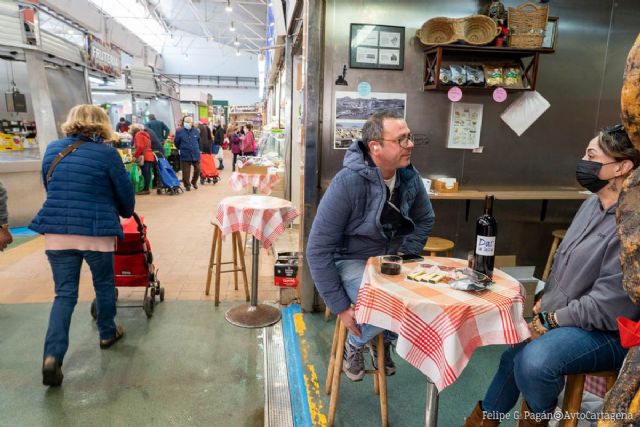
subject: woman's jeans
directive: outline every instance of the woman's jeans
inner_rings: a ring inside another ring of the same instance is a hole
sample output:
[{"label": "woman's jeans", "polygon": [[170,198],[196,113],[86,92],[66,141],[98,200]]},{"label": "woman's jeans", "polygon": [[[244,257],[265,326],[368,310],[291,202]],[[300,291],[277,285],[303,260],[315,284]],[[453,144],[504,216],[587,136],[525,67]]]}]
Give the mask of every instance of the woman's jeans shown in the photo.
[{"label": "woman's jeans", "polygon": [[87,262],[91,270],[96,297],[97,323],[100,339],[104,340],[112,338],[116,332],[116,327],[114,319],[116,314],[114,271],[114,252],[104,252],[73,250],[47,250],[46,254],[52,269],[56,295],[51,310],[44,348],[44,356],[54,356],[61,364],[69,345],[69,332],[71,319],[78,297],[78,292],[80,272],[83,259]]},{"label": "woman's jeans", "polygon": [[588,331],[575,327],[559,327],[528,343],[524,342],[517,345],[503,353],[498,369],[481,405],[484,411],[495,412],[495,419],[500,414],[506,414],[514,407],[521,393],[533,413],[549,413],[555,409],[558,395],[563,389],[565,380],[564,375],[602,371],[619,369],[627,352],[621,345],[617,332]]},{"label": "woman's jeans", "polygon": [[149,190],[151,183],[151,175],[152,167],[153,167],[155,171],[155,162],[147,161],[146,160],[141,168],[142,175],[144,179],[144,186],[143,191],[145,191]]},{"label": "woman's jeans", "polygon": [[[367,260],[340,260],[335,263],[342,284],[352,304],[356,303],[358,294],[362,281]],[[350,343],[358,347],[362,347],[379,334],[384,331],[384,338],[385,342],[390,342],[397,339],[397,334],[391,332],[375,326],[367,324],[357,324],[361,334],[360,338],[349,332],[348,337]]]}]

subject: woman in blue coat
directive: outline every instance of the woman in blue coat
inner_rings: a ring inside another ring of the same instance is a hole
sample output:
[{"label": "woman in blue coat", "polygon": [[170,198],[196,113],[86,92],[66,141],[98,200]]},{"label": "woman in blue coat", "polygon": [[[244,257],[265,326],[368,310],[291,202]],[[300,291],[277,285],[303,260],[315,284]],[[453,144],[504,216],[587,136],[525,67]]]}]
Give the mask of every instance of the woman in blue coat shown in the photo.
[{"label": "woman in blue coat", "polygon": [[71,109],[62,129],[67,137],[50,143],[45,153],[42,166],[42,176],[47,195],[43,206],[29,226],[32,230],[45,235],[45,251],[52,269],[56,295],[52,307],[45,341],[42,372],[44,385],[59,386],[63,378],[61,366],[68,347],[70,321],[78,296],[79,279],[82,262],[86,261],[91,270],[96,297],[97,319],[101,348],[108,348],[123,336],[123,328],[115,323],[114,253],[116,237],[124,238],[119,217],[131,217],[135,204],[133,187],[119,155],[116,150],[103,142],[112,137],[112,126],[106,114],[101,108],[91,105],[79,105]]}]

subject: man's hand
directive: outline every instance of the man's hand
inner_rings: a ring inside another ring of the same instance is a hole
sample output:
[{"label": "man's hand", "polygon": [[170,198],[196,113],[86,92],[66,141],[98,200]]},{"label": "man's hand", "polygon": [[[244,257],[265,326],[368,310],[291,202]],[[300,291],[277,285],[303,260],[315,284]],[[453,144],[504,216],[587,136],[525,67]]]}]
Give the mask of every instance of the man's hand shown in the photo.
[{"label": "man's hand", "polygon": [[4,228],[0,228],[0,251],[3,251],[13,240],[12,236],[8,229],[3,227]]},{"label": "man's hand", "polygon": [[360,337],[361,333],[356,323],[355,318],[355,313],[353,308],[349,307],[349,308],[340,313],[337,314],[340,320],[349,332],[350,331],[353,335]]}]

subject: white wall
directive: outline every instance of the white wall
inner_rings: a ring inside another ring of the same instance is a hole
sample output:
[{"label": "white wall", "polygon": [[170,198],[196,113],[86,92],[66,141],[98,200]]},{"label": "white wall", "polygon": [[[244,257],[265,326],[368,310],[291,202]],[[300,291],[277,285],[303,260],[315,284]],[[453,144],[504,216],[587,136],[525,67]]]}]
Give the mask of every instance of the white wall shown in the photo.
[{"label": "white wall", "polygon": [[185,57],[185,52],[178,49],[167,47],[163,52],[162,57],[164,64],[163,73],[172,74],[193,74],[250,77],[258,77],[258,62],[257,55],[245,52],[238,56],[233,48],[213,42],[207,42],[196,38],[186,52],[189,58]]},{"label": "white wall", "polygon": [[200,100],[200,93],[203,92],[212,94],[214,100],[225,100],[229,102],[229,105],[245,105],[254,104],[259,101],[258,88],[252,89],[206,87],[203,86],[199,87],[180,87],[180,99],[184,101],[196,101]]}]

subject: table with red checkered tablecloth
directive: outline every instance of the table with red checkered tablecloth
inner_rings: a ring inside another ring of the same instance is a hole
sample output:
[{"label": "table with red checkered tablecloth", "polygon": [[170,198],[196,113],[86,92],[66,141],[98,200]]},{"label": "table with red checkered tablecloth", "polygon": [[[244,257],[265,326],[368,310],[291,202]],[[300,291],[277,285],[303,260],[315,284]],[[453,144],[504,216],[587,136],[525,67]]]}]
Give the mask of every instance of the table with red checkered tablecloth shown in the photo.
[{"label": "table with red checkered tablecloth", "polygon": [[289,201],[269,196],[256,195],[228,196],[219,202],[214,222],[220,229],[222,236],[238,231],[245,231],[252,235],[252,279],[250,304],[243,304],[233,307],[226,312],[225,317],[231,323],[237,326],[252,328],[269,326],[279,321],[281,315],[279,309],[270,305],[257,303],[259,255],[259,241],[264,248],[269,248],[299,214],[298,210]]},{"label": "table with red checkered tablecloth", "polygon": [[258,190],[262,193],[268,195],[271,193],[273,185],[280,179],[276,173],[258,174],[249,173],[233,172],[228,182],[234,191],[241,191],[245,188],[252,188]]},{"label": "table with red checkered tablecloth", "polygon": [[242,195],[226,197],[219,202],[215,218],[215,222],[220,228],[223,237],[235,231],[242,231],[247,232],[259,240],[264,248],[269,248],[293,221],[299,215],[299,211],[289,201],[275,197],[258,195]]},{"label": "table with red checkered tablecloth", "polygon": [[[378,258],[371,258],[366,267],[356,306],[356,318],[359,323],[371,324],[395,332],[399,335],[396,350],[399,355],[422,372],[441,390],[455,381],[470,360],[473,352],[477,347],[494,344],[516,344],[531,336],[523,316],[524,298],[520,283],[500,270],[494,270],[493,283],[488,290],[480,292],[454,290],[446,283],[428,284],[407,279],[405,274],[417,267],[419,263],[403,264],[403,274],[396,276],[383,275],[380,271]],[[452,267],[466,267],[467,261],[450,258],[428,257],[422,263]]]}]

